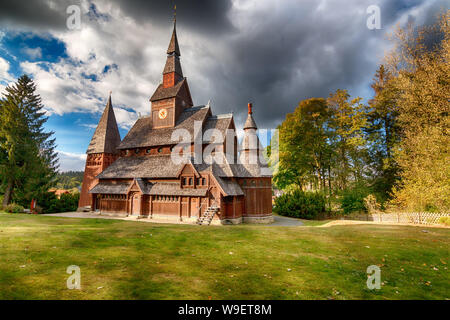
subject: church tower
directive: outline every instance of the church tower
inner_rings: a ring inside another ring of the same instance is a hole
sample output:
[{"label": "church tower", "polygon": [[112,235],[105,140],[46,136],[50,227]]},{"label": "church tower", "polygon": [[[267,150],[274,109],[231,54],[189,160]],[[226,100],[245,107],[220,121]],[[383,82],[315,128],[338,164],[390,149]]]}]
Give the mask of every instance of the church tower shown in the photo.
[{"label": "church tower", "polygon": [[180,60],[181,55],[176,32],[176,19],[174,19],[174,25],[172,35],[167,52],[167,58],[163,73],[163,80],[156,90],[150,100],[151,104],[152,129],[171,127],[175,126],[179,116],[185,108],[193,107],[193,104],[187,80],[183,75]]},{"label": "church tower", "polygon": [[79,203],[79,208],[91,205],[93,202],[88,191],[98,183],[96,176],[104,170],[118,158],[119,154],[116,148],[118,147],[121,141],[119,132],[111,100],[111,95],[110,95],[104,111],[86,152],[87,156],[83,180]]}]

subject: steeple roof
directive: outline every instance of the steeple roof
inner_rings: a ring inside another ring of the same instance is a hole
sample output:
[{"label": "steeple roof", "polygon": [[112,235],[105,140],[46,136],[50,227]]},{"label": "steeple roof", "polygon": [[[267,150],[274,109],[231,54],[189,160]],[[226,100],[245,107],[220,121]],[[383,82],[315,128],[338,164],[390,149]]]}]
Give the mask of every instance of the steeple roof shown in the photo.
[{"label": "steeple roof", "polygon": [[251,114],[249,114],[243,128],[244,130],[247,129],[257,129],[257,126]]},{"label": "steeple roof", "polygon": [[106,153],[115,154],[118,152],[117,149],[121,141],[119,132],[113,108],[112,106],[111,95],[110,95],[108,100],[104,111],[93,136],[90,143],[86,153],[88,154],[99,153]]},{"label": "steeple roof", "polygon": [[179,56],[172,55],[170,56],[168,56],[166,62],[163,72],[163,74],[174,72],[178,74],[182,77],[183,77],[183,75],[180,60],[178,57]]},{"label": "steeple roof", "polygon": [[252,105],[250,102],[248,105],[248,116],[243,128],[244,130],[249,129],[257,129],[257,126],[255,120],[253,119],[252,112]]},{"label": "steeple roof", "polygon": [[174,26],[172,35],[167,52],[168,55],[176,54],[174,55],[181,56],[179,47],[178,42],[176,31],[176,19],[174,22]]}]

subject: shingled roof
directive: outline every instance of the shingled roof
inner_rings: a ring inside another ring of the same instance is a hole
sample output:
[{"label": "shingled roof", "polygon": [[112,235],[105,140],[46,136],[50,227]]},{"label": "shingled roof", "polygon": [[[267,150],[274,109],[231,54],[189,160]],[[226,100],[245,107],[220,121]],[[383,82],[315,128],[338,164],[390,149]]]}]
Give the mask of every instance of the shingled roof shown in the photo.
[{"label": "shingled roof", "polygon": [[165,99],[172,98],[179,96],[183,88],[183,86],[187,86],[187,82],[186,78],[185,78],[180,81],[174,86],[165,88],[162,83],[159,85],[155,92],[152,96],[150,100],[152,102]]},{"label": "shingled roof", "polygon": [[172,35],[167,52],[167,54],[175,54],[179,56],[181,55],[180,52],[176,31],[176,22],[174,22],[174,27]]},{"label": "shingled roof", "polygon": [[117,184],[107,183],[103,182],[98,184],[92,188],[89,192],[89,193],[94,194],[126,194],[130,184],[128,183],[123,183]]},{"label": "shingled roof", "polygon": [[244,195],[244,193],[239,185],[239,184],[232,180],[228,179],[224,179],[219,177],[215,177],[215,178],[219,185],[227,196],[237,196]]},{"label": "shingled roof", "polygon": [[257,129],[257,126],[255,120],[253,118],[252,114],[248,114],[248,116],[244,125],[243,129]]},{"label": "shingled roof", "polygon": [[223,121],[219,121],[212,119],[213,123],[207,121],[211,114],[210,106],[202,106],[196,107],[186,108],[180,115],[175,126],[174,127],[164,128],[152,129],[151,117],[146,117],[139,119],[131,129],[118,148],[121,149],[128,149],[164,145],[171,145],[178,144],[180,141],[172,141],[172,133],[178,129],[185,129],[190,133],[192,143],[194,140],[194,122],[199,121],[203,123],[205,127],[211,128],[217,126],[219,129],[223,127]]},{"label": "shingled roof", "polygon": [[181,188],[179,183],[156,183],[151,185],[145,194],[154,195],[162,195],[185,196],[202,196],[202,197],[206,196],[207,190],[206,188],[199,188],[195,189],[189,188]]},{"label": "shingled roof", "polygon": [[117,148],[121,142],[120,136],[110,96],[107,103],[104,111],[93,136],[86,152],[87,154],[100,153],[108,153],[113,154],[117,153]]},{"label": "shingled roof", "polygon": [[183,77],[183,74],[180,61],[178,57],[173,55],[172,56],[168,56],[166,62],[163,72],[163,74],[174,72],[178,74],[182,77]]}]

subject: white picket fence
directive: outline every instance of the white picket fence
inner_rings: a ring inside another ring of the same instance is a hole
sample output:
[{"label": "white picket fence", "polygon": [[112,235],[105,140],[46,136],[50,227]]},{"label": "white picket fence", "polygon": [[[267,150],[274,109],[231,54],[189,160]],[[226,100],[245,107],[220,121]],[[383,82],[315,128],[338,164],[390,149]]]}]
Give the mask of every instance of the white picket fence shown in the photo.
[{"label": "white picket fence", "polygon": [[449,217],[450,213],[441,213],[419,212],[414,212],[410,213],[381,213],[369,214],[351,215],[340,218],[343,220],[349,220],[372,221],[376,222],[397,223],[403,224],[407,223],[412,224],[435,225],[440,224],[439,221],[441,217]]}]

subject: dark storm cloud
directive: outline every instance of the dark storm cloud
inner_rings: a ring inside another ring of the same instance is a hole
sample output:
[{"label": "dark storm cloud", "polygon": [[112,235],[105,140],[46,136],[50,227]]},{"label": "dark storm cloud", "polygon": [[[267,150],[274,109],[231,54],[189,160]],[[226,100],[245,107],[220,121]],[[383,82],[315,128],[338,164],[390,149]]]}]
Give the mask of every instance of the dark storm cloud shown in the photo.
[{"label": "dark storm cloud", "polygon": [[[142,23],[151,21],[154,23],[165,24],[173,18],[174,4],[176,3],[177,11],[183,13],[178,15],[177,19],[188,28],[192,28],[198,32],[212,34],[219,34],[232,29],[232,24],[226,16],[232,5],[231,0],[211,1],[213,0],[160,0],[156,1],[142,0],[98,0],[90,2],[89,0],[91,17],[96,11],[94,3],[104,2],[116,4],[125,14],[130,16]],[[59,0],[55,1],[41,0],[24,1],[22,0],[2,0],[0,3],[0,24],[5,25],[12,24],[16,26],[21,26],[33,28],[44,28],[61,29],[66,28],[66,20],[68,16],[66,12],[67,7],[71,5],[81,5],[81,0]]]},{"label": "dark storm cloud", "polygon": [[[217,89],[213,98],[215,111],[226,112],[233,110],[239,123],[245,120],[246,102],[253,101],[255,105],[254,117],[260,127],[274,127],[282,121],[287,113],[292,112],[301,100],[312,97],[326,97],[338,88],[349,90],[350,94],[370,98],[371,91],[369,84],[387,48],[386,34],[404,13],[423,4],[424,0],[408,1],[379,1],[383,30],[368,30],[366,23],[368,16],[366,9],[374,1],[346,1],[346,6],[341,6],[339,1],[328,1],[329,7],[319,11],[320,1],[304,1],[296,3],[291,2],[283,8],[275,6],[273,11],[260,11],[251,17],[251,28],[240,30],[239,34],[232,37],[218,40],[227,42],[232,57],[225,61],[222,68],[213,67],[204,73],[210,76]],[[424,10],[423,14],[432,17],[445,1],[436,1],[434,5]],[[195,83],[190,85],[195,92],[202,93]]]},{"label": "dark storm cloud", "polygon": [[[387,46],[386,33],[406,13],[414,9],[420,9],[420,20],[429,24],[440,9],[448,7],[447,0],[435,0],[423,10],[420,6],[431,3],[426,0],[378,0],[320,1],[313,0],[255,1],[254,7],[234,9],[231,0],[177,0],[179,40],[183,57],[182,64],[189,73],[185,73],[189,80],[195,103],[204,103],[212,98],[214,113],[234,111],[239,125],[244,120],[247,101],[255,104],[255,117],[260,127],[273,127],[280,123],[288,112],[292,112],[300,100],[311,97],[326,97],[337,88],[348,89],[353,96],[370,94],[369,84]],[[65,28],[65,8],[76,1],[54,1],[52,7],[47,0],[26,1],[2,0],[0,4],[0,20],[21,25],[45,28]],[[132,17],[139,23],[151,22],[166,27],[173,11],[173,1],[111,0],[125,14]],[[369,30],[366,25],[367,15],[366,8],[374,4],[381,6],[383,30]],[[201,35],[208,50],[201,50],[188,41],[191,34]],[[130,48],[136,62],[136,70],[140,69],[145,58],[139,48]],[[211,85],[207,91],[192,79],[207,78]],[[196,69],[188,67],[193,64],[187,58],[189,51],[202,63],[196,65]],[[159,81],[161,74],[147,76],[154,82]],[[169,34],[155,41],[168,42]]]},{"label": "dark storm cloud", "polygon": [[0,3],[0,26],[16,27],[41,28],[45,28],[60,29],[65,28],[67,15],[66,10],[67,6],[71,4],[80,4],[76,1],[58,1],[52,2],[45,0],[22,1],[20,0],[2,0]]},{"label": "dark storm cloud", "polygon": [[142,22],[145,22],[151,19],[155,20],[162,24],[167,24],[167,20],[172,19],[174,4],[176,3],[178,13],[177,20],[185,27],[194,29],[198,32],[207,33],[220,33],[232,29],[232,24],[228,19],[227,15],[232,6],[231,0],[180,0],[176,1],[172,0],[159,1],[137,0],[114,0],[124,12],[132,16]]}]

